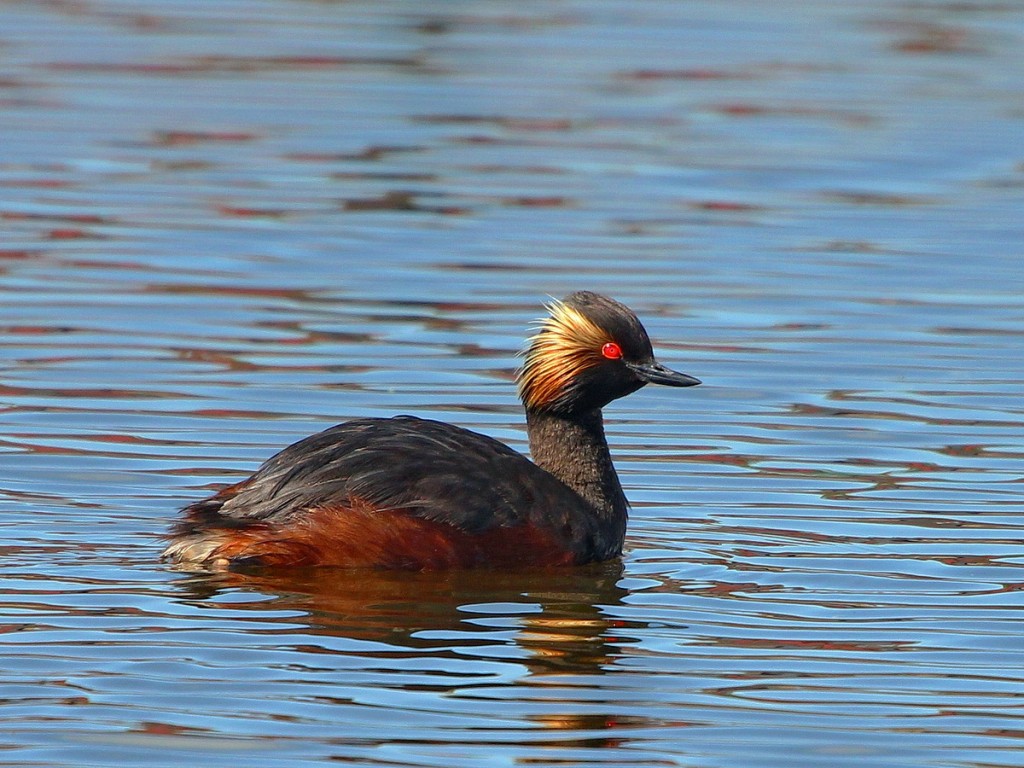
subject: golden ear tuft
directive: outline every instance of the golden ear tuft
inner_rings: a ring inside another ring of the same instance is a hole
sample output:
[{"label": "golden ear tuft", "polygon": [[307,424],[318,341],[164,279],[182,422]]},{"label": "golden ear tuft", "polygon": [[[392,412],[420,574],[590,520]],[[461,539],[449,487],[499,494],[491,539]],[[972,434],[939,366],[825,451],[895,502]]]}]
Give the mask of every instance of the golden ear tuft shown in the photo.
[{"label": "golden ear tuft", "polygon": [[518,387],[520,398],[528,409],[541,410],[548,408],[571,389],[573,382],[587,369],[603,362],[601,351],[603,346],[614,341],[611,335],[573,306],[561,301],[553,300],[547,307],[549,315],[539,323],[539,331],[529,339],[524,355],[524,363],[518,375]]}]

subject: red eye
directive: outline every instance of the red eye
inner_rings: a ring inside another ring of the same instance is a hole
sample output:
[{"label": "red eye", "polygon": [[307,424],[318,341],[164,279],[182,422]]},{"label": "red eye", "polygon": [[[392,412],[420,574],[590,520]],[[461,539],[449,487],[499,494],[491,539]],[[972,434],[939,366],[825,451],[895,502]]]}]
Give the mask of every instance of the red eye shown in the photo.
[{"label": "red eye", "polygon": [[623,354],[620,346],[614,342],[609,342],[604,344],[601,350],[602,356],[608,359],[615,360],[621,359]]}]

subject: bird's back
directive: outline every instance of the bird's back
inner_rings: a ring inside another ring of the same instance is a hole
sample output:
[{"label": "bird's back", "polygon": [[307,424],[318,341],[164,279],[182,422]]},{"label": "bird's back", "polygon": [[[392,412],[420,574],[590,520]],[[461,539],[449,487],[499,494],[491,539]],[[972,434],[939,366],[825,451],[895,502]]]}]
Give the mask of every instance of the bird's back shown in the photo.
[{"label": "bird's back", "polygon": [[402,416],[388,419],[360,419],[338,425],[293,444],[267,461],[251,478],[187,507],[164,555],[172,560],[208,565],[255,564],[324,564],[416,568],[563,564],[602,559],[615,555],[622,542],[601,527],[591,508],[566,485],[507,446],[486,436],[445,423]]}]

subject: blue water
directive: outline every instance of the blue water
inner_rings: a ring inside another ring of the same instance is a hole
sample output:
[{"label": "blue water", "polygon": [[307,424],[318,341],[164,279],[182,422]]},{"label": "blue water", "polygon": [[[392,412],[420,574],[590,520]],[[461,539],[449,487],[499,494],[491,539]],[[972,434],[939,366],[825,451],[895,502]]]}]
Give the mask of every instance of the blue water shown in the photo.
[{"label": "blue water", "polygon": [[[1012,3],[648,2],[372,3],[96,1],[0,5],[0,763],[15,766],[189,766],[212,759],[241,765],[730,767],[799,766],[987,768],[1022,764],[1024,357],[1024,8]],[[664,362],[706,382],[694,390],[647,389],[607,409],[607,432],[633,509],[623,561],[559,573],[209,575],[177,573],[158,562],[162,534],[181,506],[246,475],[282,445],[344,419],[405,413],[448,420],[527,448],[512,378],[522,340],[547,299],[584,287],[614,295],[641,315]]]}]

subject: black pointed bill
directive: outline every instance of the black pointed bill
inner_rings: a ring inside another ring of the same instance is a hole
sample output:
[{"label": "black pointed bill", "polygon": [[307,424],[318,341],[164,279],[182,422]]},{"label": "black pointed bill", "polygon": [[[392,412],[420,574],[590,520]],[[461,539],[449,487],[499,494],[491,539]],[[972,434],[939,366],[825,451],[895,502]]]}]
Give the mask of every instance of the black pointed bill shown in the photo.
[{"label": "black pointed bill", "polygon": [[632,363],[626,362],[627,367],[642,380],[648,383],[679,387],[694,386],[702,383],[699,379],[670,369],[656,362],[644,363]]}]

